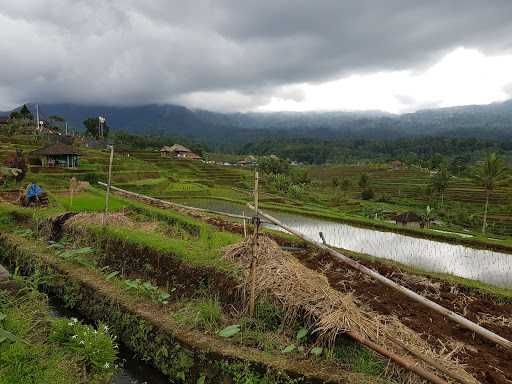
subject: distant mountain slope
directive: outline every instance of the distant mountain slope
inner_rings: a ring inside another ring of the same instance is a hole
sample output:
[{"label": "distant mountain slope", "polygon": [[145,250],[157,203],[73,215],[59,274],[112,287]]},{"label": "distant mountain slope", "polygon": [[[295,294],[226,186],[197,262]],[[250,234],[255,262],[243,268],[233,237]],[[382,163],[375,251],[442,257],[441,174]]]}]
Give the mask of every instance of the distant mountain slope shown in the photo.
[{"label": "distant mountain slope", "polygon": [[389,139],[430,135],[434,136],[473,137],[496,139],[501,138],[512,139],[512,99],[503,103],[424,110],[402,115],[393,115],[377,111],[359,112],[307,112],[247,113],[221,113],[202,110],[193,110],[177,105],[153,105],[118,107],[106,106],[84,106],[72,104],[40,104],[40,113],[43,118],[56,114],[64,116],[72,127],[82,129],[82,123],[87,117],[106,116],[108,123],[113,129],[142,134],[154,134],[187,136],[217,143],[230,142],[247,142],[272,136],[311,137],[322,139],[342,138]]}]

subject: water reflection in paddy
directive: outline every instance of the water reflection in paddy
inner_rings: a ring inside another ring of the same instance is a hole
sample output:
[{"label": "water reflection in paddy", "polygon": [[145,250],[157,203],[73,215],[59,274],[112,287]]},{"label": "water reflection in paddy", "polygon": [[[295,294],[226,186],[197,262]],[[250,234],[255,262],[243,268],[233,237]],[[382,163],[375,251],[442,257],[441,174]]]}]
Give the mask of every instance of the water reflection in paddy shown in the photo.
[{"label": "water reflection in paddy", "polygon": [[[396,261],[429,271],[447,273],[504,287],[512,287],[512,255],[486,250],[480,250],[458,245],[416,238],[404,235],[356,227],[341,223],[271,210],[266,210],[285,224],[315,239],[319,239],[318,232],[323,232],[326,240],[329,245]],[[250,215],[252,211],[240,204],[214,199],[191,199],[178,201],[181,203],[201,208],[205,208],[225,212]],[[279,229],[272,225],[266,225],[275,229]]]}]

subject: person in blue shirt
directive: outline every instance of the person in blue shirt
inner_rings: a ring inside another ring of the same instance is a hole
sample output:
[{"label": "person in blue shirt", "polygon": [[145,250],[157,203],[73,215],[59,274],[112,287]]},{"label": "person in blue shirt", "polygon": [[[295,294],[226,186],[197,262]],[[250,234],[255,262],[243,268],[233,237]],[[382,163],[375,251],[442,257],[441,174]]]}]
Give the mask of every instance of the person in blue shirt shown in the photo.
[{"label": "person in blue shirt", "polygon": [[44,192],[40,186],[33,181],[31,181],[31,182],[27,187],[25,191],[25,204],[28,206],[31,202],[36,201],[38,200],[39,196],[41,196]]}]

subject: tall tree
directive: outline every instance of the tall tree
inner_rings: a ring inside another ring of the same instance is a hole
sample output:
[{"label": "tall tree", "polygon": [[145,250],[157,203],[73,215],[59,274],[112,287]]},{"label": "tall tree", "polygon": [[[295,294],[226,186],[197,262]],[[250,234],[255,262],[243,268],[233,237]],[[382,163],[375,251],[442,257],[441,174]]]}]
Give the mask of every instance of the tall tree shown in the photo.
[{"label": "tall tree", "polygon": [[368,175],[365,173],[362,173],[358,182],[359,187],[363,189],[367,188],[370,184],[370,180]]},{"label": "tall tree", "polygon": [[436,192],[441,195],[441,208],[444,204],[444,196],[445,192],[448,187],[450,176],[446,167],[442,166],[440,170],[432,177],[431,181],[432,185],[432,189]]},{"label": "tall tree", "polygon": [[4,162],[7,167],[13,169],[18,169],[19,171],[14,176],[16,181],[20,183],[26,175],[28,167],[27,166],[27,162],[23,153],[22,149],[16,149],[15,153],[10,154]]},{"label": "tall tree", "polygon": [[[99,139],[100,134],[99,127],[99,122],[98,118],[92,118],[90,117],[85,120],[84,121],[83,123],[86,129],[86,133],[91,136],[97,139]],[[104,122],[103,129],[103,134],[105,139],[108,135],[109,131],[109,127],[106,122],[105,124]]]},{"label": "tall tree", "polygon": [[496,155],[496,153],[490,153],[482,165],[476,167],[471,176],[475,183],[485,189],[486,197],[483,220],[482,227],[482,233],[486,234],[487,220],[489,198],[493,190],[507,182],[509,178],[508,175],[508,169],[503,160]]},{"label": "tall tree", "polygon": [[25,103],[20,110],[19,113],[19,114],[21,117],[29,120],[33,120],[33,116],[32,114],[26,105]]}]

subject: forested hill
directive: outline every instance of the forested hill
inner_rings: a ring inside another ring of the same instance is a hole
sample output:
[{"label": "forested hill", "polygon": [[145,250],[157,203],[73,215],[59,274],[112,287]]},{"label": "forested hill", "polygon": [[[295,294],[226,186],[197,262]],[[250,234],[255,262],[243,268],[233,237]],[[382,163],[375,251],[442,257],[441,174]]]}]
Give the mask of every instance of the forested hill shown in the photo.
[{"label": "forested hill", "polygon": [[212,143],[245,143],[271,136],[278,137],[314,137],[320,139],[358,138],[365,139],[391,139],[429,135],[453,137],[474,137],[488,139],[512,139],[512,99],[506,102],[480,106],[470,106],[425,110],[402,115],[392,115],[377,111],[359,112],[326,112],[300,113],[288,112],[266,113],[221,113],[202,110],[193,110],[177,105],[152,105],[121,107],[103,106],[83,106],[72,104],[40,104],[40,111],[43,118],[52,115],[60,115],[67,119],[71,126],[81,129],[83,120],[100,115],[106,116],[109,124],[114,130],[120,130],[132,133],[187,136]]}]

